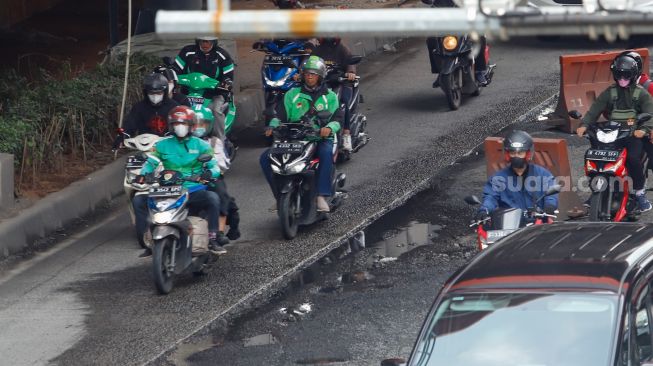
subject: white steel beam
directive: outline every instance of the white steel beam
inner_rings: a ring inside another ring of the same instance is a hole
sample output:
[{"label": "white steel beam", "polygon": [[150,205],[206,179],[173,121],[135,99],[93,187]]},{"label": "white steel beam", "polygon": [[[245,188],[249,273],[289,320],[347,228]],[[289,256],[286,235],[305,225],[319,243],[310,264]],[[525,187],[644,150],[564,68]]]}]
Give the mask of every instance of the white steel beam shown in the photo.
[{"label": "white steel beam", "polygon": [[604,34],[607,39],[626,38],[632,34],[653,34],[653,8],[649,7],[635,11],[589,11],[583,7],[549,7],[540,9],[520,8],[506,12],[499,12],[500,16],[487,16],[478,12],[475,8],[414,8],[382,9],[326,9],[227,11],[158,11],[156,19],[157,33],[164,37],[183,36],[202,34],[215,34],[220,36],[279,37],[307,37],[320,35],[409,36],[427,36],[469,33],[485,34],[502,38],[513,36],[548,35],[588,35],[593,38]]}]

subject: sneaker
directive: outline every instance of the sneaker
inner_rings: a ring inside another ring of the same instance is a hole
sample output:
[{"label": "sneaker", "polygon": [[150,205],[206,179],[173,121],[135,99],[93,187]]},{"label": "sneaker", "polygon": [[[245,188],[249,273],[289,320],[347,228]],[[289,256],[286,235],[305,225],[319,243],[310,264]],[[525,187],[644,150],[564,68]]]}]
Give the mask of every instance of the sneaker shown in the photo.
[{"label": "sneaker", "polygon": [[223,232],[219,232],[216,239],[217,243],[221,246],[223,246],[230,243],[229,237],[228,239]]},{"label": "sneaker", "polygon": [[238,240],[241,236],[239,229],[236,229],[230,228],[226,235],[230,240]]},{"label": "sneaker", "polygon": [[213,239],[209,241],[209,243],[208,247],[210,252],[216,255],[223,255],[227,253],[227,250],[223,247],[219,245],[216,239]]},{"label": "sneaker", "polygon": [[343,149],[349,151],[353,150],[352,149],[352,145],[351,136],[350,134],[343,134]]},{"label": "sneaker", "polygon": [[331,210],[330,209],[329,205],[324,196],[317,196],[317,211],[320,212],[328,212]]},{"label": "sneaker", "polygon": [[640,195],[636,195],[636,199],[638,204],[638,206],[641,212],[645,212],[651,210],[653,206],[649,200],[648,200],[644,194]]},{"label": "sneaker", "polygon": [[440,86],[439,77],[439,75],[433,83],[432,86],[434,88],[438,88]]},{"label": "sneaker", "polygon": [[481,86],[486,86],[488,85],[488,81],[486,77],[486,71],[484,70],[480,71],[477,71],[475,74],[477,83]]}]

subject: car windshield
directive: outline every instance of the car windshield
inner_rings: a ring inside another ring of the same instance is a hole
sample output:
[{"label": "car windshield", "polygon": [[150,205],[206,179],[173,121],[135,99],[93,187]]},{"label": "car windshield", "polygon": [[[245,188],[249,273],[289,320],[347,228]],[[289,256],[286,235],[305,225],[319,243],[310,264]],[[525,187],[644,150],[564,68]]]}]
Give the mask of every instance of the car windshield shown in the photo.
[{"label": "car windshield", "polygon": [[496,366],[586,366],[608,365],[614,324],[617,316],[617,297],[613,295],[595,294],[563,294],[486,293],[449,296],[442,301],[427,323],[428,329],[419,341],[410,366],[467,366],[471,365]]}]

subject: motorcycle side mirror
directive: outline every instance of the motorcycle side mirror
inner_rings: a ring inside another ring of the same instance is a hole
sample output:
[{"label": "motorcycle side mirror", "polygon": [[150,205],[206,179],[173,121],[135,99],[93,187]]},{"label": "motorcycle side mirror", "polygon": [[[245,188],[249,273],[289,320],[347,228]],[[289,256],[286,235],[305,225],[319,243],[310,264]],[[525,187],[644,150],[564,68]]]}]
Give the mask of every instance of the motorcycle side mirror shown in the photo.
[{"label": "motorcycle side mirror", "polygon": [[464,199],[467,204],[474,205],[481,204],[481,202],[477,196],[473,195],[472,196],[468,196],[464,198]]},{"label": "motorcycle side mirror", "polygon": [[171,57],[167,56],[164,56],[162,59],[164,64],[168,66],[172,66],[173,65],[173,61]]},{"label": "motorcycle side mirror", "polygon": [[199,162],[204,163],[208,162],[213,158],[212,155],[208,154],[201,154],[197,159]]},{"label": "motorcycle side mirror", "polygon": [[582,114],[576,110],[571,110],[573,111],[569,111],[568,115],[573,118],[576,119],[580,119],[582,118]]},{"label": "motorcycle side mirror", "polygon": [[361,62],[364,56],[356,55],[350,58],[348,62],[349,65],[355,65]]},{"label": "motorcycle side mirror", "polygon": [[407,361],[405,359],[401,358],[390,358],[392,359],[388,359],[382,360],[380,366],[405,366]]},{"label": "motorcycle side mirror", "polygon": [[252,44],[252,49],[255,50],[259,51],[264,49],[265,48],[263,42],[257,41]]},{"label": "motorcycle side mirror", "polygon": [[296,63],[291,59],[283,59],[282,61],[283,65],[289,68],[293,69],[297,69],[298,67]]},{"label": "motorcycle side mirror", "polygon": [[638,115],[637,116],[637,123],[640,124],[648,121],[653,117],[651,114],[647,113],[642,113]]},{"label": "motorcycle side mirror", "polygon": [[548,196],[556,194],[560,192],[562,188],[561,185],[557,184],[548,188],[546,192],[545,191],[545,196]]}]

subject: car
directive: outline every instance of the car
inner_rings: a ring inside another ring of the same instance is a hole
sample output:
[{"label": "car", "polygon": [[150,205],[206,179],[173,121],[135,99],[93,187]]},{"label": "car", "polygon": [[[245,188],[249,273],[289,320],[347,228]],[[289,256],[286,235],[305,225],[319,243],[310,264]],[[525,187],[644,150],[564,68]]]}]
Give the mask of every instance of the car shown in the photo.
[{"label": "car", "polygon": [[[407,366],[470,366],[542,365],[563,366],[653,365],[653,223],[608,223],[562,222],[549,225],[532,226],[508,236],[481,252],[444,283],[423,325],[408,361]],[[382,365],[406,365],[400,359],[383,360]]]}]

